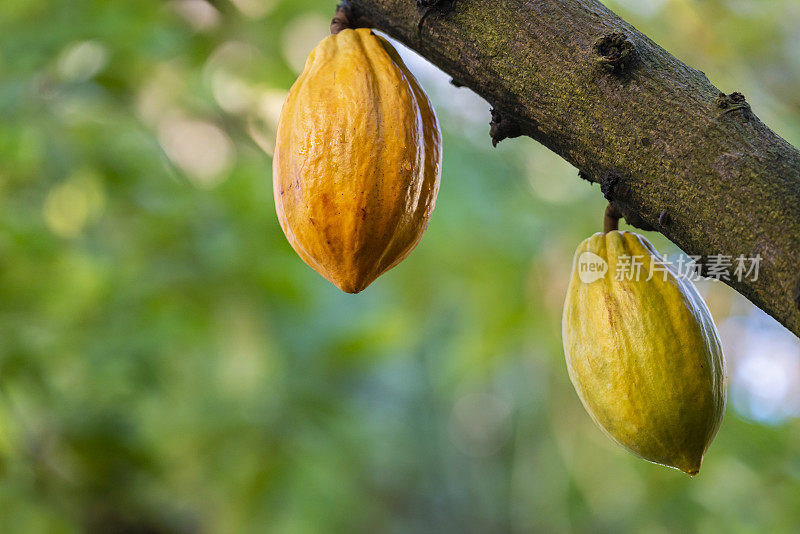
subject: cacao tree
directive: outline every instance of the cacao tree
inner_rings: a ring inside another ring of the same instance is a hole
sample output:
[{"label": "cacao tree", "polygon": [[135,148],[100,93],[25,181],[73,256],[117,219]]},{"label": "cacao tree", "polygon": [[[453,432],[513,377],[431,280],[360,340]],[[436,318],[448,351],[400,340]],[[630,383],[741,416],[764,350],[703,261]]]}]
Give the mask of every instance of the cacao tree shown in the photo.
[{"label": "cacao tree", "polygon": [[759,120],[741,92],[720,90],[701,72],[684,64],[596,0],[415,0],[350,0],[342,5],[342,14],[353,26],[369,26],[383,31],[413,49],[452,76],[454,85],[469,87],[493,105],[490,134],[494,143],[523,134],[537,140],[576,167],[581,178],[599,184],[603,194],[635,228],[659,231],[691,255],[705,259],[716,255],[761,257],[760,276],[755,280],[723,280],[798,335],[800,330],[800,152]]}]

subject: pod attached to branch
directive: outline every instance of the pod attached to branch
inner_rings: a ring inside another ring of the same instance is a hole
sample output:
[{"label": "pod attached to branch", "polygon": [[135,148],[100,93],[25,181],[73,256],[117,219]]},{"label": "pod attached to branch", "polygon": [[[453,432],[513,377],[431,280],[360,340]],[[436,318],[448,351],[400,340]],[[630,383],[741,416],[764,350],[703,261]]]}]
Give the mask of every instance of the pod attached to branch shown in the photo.
[{"label": "pod attached to branch", "polygon": [[647,239],[638,234],[614,229],[607,212],[607,232],[593,235],[578,247],[563,313],[562,334],[569,376],[585,408],[596,423],[616,442],[643,459],[676,468],[693,476],[698,474],[704,454],[717,432],[725,410],[726,385],[724,360],[718,335],[709,310],[691,281],[677,276],[661,258]]},{"label": "pod attached to branch", "polygon": [[436,115],[426,95],[390,43],[367,28],[342,30],[324,39],[309,55],[304,70],[290,90],[281,112],[273,164],[273,180],[276,209],[281,226],[291,245],[305,262],[343,291],[356,294],[405,258],[418,243],[427,227],[438,192],[441,168],[441,135]]}]

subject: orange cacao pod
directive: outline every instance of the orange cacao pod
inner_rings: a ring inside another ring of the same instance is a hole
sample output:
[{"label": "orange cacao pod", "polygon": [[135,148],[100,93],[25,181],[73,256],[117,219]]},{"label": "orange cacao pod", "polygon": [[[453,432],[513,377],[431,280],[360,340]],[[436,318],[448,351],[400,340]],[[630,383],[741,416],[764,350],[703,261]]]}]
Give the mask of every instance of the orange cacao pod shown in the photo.
[{"label": "orange cacao pod", "polygon": [[389,42],[367,29],[346,29],[321,41],[308,57],[304,70],[290,90],[281,112],[273,164],[273,180],[276,209],[281,226],[293,248],[307,264],[345,292],[357,293],[405,258],[418,243],[427,227],[438,192],[441,167],[441,135],[436,116],[426,95]]}]

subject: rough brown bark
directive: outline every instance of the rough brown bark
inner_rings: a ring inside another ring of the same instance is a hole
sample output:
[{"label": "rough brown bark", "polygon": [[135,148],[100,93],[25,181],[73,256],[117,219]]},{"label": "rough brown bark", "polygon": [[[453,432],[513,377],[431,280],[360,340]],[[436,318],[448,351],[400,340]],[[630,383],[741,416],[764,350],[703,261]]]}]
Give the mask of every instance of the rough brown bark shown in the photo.
[{"label": "rough brown bark", "polygon": [[600,184],[603,193],[631,224],[660,231],[690,255],[762,256],[758,281],[726,282],[800,336],[800,165],[800,152],[764,125],[738,93],[723,95],[701,72],[685,65],[595,0],[349,0],[350,7],[356,16],[411,47],[454,78],[454,84],[467,86],[494,105],[492,136],[495,141],[524,134],[544,144],[579,169],[582,177]]}]

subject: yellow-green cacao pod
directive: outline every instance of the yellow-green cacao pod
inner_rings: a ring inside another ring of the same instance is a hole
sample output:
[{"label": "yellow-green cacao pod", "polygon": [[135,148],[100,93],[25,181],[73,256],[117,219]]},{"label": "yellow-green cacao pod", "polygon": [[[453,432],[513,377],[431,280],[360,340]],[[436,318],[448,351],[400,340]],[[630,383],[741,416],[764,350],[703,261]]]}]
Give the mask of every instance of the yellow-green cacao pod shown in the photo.
[{"label": "yellow-green cacao pod", "polygon": [[395,50],[386,40],[367,29],[346,29],[321,41],[309,55],[304,70],[290,90],[281,112],[273,162],[273,180],[276,209],[281,226],[291,245],[306,263],[345,292],[357,293],[405,258],[418,243],[427,227],[438,193],[441,164],[441,136],[436,116],[426,95]]},{"label": "yellow-green cacao pod", "polygon": [[708,308],[691,281],[677,277],[661,258],[647,239],[637,233],[613,231],[596,234],[581,243],[576,252],[562,320],[562,335],[569,376],[585,408],[596,423],[614,440],[641,458],[679,469],[691,475],[698,474],[704,454],[718,430],[725,410],[726,388],[724,360],[717,332]]}]

